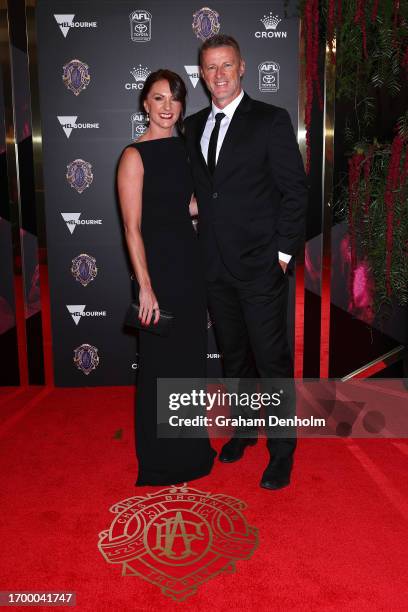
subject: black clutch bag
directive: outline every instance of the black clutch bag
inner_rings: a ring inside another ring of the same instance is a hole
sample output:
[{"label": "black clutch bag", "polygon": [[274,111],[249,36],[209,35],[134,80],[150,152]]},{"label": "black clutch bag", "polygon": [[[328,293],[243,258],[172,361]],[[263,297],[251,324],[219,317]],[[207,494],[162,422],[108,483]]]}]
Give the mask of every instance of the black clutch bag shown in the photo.
[{"label": "black clutch bag", "polygon": [[160,316],[156,325],[154,322],[155,317],[153,314],[150,324],[147,326],[142,324],[139,318],[139,302],[131,302],[125,316],[125,325],[137,329],[153,333],[162,336],[168,336],[174,324],[174,315],[167,311],[160,309]]}]

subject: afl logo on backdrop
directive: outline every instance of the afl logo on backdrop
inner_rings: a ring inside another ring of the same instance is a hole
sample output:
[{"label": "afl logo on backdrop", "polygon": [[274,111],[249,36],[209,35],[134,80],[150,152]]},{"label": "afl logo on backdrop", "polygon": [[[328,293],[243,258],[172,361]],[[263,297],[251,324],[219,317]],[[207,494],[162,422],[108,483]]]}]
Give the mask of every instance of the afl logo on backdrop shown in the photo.
[{"label": "afl logo on backdrop", "polygon": [[78,369],[80,369],[86,376],[99,365],[99,361],[98,350],[95,346],[88,344],[84,343],[74,349],[74,356],[73,360]]},{"label": "afl logo on backdrop", "polygon": [[98,270],[96,264],[96,259],[90,255],[82,253],[73,259],[71,267],[71,272],[75,279],[79,282],[84,286],[87,286],[96,276]]},{"label": "afl logo on backdrop", "polygon": [[146,118],[143,113],[135,113],[131,115],[131,138],[133,141],[138,139],[142,134],[144,134],[147,128]]},{"label": "afl logo on backdrop", "polygon": [[151,40],[151,23],[152,17],[151,13],[143,9],[137,9],[129,15],[130,20],[131,40],[135,42],[147,42]]},{"label": "afl logo on backdrop", "polygon": [[273,61],[266,61],[261,63],[258,67],[259,71],[259,88],[261,92],[277,92],[279,88],[279,73],[280,67],[278,63]]},{"label": "afl logo on backdrop", "polygon": [[62,78],[67,89],[73,92],[76,97],[88,86],[90,81],[89,66],[83,62],[77,59],[74,59],[63,66],[63,73]]},{"label": "afl logo on backdrop", "polygon": [[68,164],[67,167],[66,179],[71,186],[73,188],[80,194],[87,188],[92,184],[93,178],[92,167],[90,163],[85,161],[81,159],[76,159]]},{"label": "afl logo on backdrop", "polygon": [[203,41],[205,41],[220,31],[220,25],[219,14],[215,11],[208,7],[204,7],[193,14],[193,19],[192,28],[197,37]]}]

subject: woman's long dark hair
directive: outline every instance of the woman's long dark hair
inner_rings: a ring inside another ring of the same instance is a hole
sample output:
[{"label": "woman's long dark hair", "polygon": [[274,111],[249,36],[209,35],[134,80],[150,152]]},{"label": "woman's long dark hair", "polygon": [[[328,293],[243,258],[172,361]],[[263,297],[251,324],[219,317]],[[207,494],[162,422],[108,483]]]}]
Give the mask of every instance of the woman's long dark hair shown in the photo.
[{"label": "woman's long dark hair", "polygon": [[169,84],[170,90],[175,100],[180,102],[182,107],[182,111],[176,124],[180,133],[183,133],[183,123],[186,107],[186,100],[187,92],[185,84],[182,78],[178,74],[166,69],[159,69],[148,76],[144,84],[140,97],[140,103],[141,111],[145,113],[144,103],[154,83],[155,83],[161,80],[166,80]]}]

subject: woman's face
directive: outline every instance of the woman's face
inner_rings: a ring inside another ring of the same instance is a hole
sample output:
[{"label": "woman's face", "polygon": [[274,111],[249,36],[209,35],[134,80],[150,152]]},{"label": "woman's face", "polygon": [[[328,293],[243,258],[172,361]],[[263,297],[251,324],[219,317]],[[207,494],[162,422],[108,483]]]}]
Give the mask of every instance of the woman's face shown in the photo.
[{"label": "woman's face", "polygon": [[175,100],[171,91],[167,80],[159,80],[152,85],[144,103],[144,107],[150,116],[150,123],[166,129],[173,127],[176,123],[182,111],[182,105],[180,101]]}]

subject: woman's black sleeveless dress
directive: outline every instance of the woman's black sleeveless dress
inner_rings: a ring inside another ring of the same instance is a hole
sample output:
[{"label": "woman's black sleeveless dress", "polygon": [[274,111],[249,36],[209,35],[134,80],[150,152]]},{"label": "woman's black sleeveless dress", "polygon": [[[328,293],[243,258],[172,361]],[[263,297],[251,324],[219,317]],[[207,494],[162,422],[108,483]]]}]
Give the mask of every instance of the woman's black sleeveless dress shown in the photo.
[{"label": "woman's black sleeveless dress", "polygon": [[139,467],[136,485],[163,485],[180,483],[204,476],[211,471],[215,455],[208,438],[162,438],[157,436],[157,418],[156,414],[157,378],[206,378],[207,320],[205,282],[196,234],[188,211],[193,185],[183,138],[171,137],[132,144],[140,153],[144,168],[141,229],[152,287],[161,308],[174,313],[175,323],[168,337],[163,337],[144,331],[139,331],[139,370],[136,393],[135,418],[136,453]]}]

